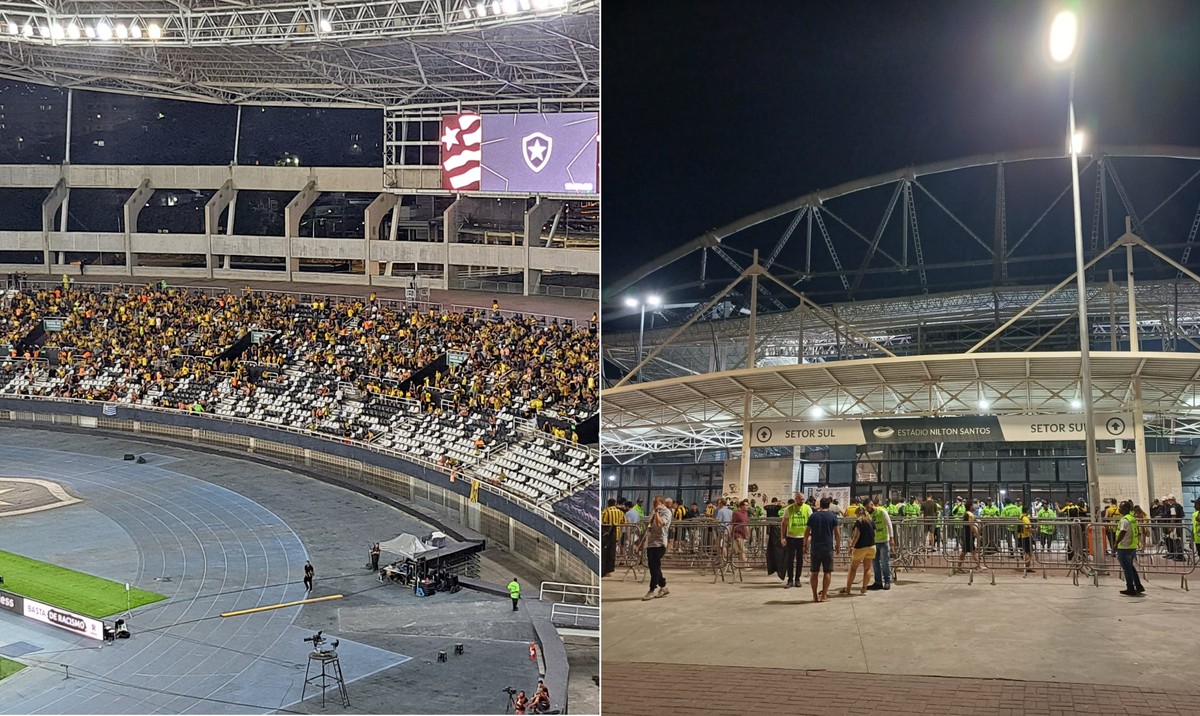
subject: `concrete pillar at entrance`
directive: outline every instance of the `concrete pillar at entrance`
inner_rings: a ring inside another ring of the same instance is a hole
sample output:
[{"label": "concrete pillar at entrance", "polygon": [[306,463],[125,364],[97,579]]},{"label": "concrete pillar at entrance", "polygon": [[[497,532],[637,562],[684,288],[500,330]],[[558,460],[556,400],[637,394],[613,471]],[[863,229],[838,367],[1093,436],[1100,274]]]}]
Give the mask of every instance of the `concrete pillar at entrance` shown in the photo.
[{"label": "concrete pillar at entrance", "polygon": [[1146,452],[1145,429],[1142,408],[1142,394],[1140,382],[1140,377],[1134,376],[1132,383],[1133,401],[1134,455],[1137,483],[1138,500],[1136,504],[1149,505],[1151,500],[1149,485],[1148,468],[1148,456]]},{"label": "concrete pillar at entrance", "polygon": [[310,180],[301,191],[295,195],[285,208],[286,263],[288,276],[288,281],[292,280],[292,274],[299,271],[298,259],[293,258],[293,241],[299,238],[299,224],[304,213],[309,209],[321,193],[316,188],[316,180]]},{"label": "concrete pillar at entrance", "polygon": [[[213,277],[214,264],[213,245],[213,236],[219,232],[219,217],[226,209],[230,208],[229,224],[232,224],[233,215],[232,204],[236,196],[236,191],[233,187],[232,180],[227,180],[213,195],[206,204],[204,212],[206,240],[207,240],[206,266],[209,278]],[[229,256],[225,255],[225,268],[229,268]]]},{"label": "concrete pillar at entrance", "polygon": [[380,232],[383,219],[389,212],[393,213],[393,225],[395,221],[395,214],[394,209],[398,204],[400,196],[392,193],[380,193],[366,209],[364,215],[364,271],[370,284],[372,277],[379,275],[379,262],[371,259],[371,242],[381,240]]},{"label": "concrete pillar at entrance", "polygon": [[749,494],[751,454],[752,425],[749,418],[751,411],[753,396],[751,392],[747,391],[744,398],[742,430],[742,456],[740,464],[739,497],[743,497]]},{"label": "concrete pillar at entrance", "polygon": [[55,230],[54,221],[55,215],[63,204],[69,194],[69,189],[64,178],[60,178],[42,203],[43,260],[45,273],[50,275],[52,262],[50,246],[50,234]]},{"label": "concrete pillar at entrance", "polygon": [[541,271],[530,267],[531,251],[535,241],[540,238],[542,228],[546,222],[555,217],[561,210],[563,206],[563,201],[539,199],[537,203],[532,208],[525,212],[524,221],[525,258],[524,263],[524,295],[535,295],[540,285]]},{"label": "concrete pillar at entrance", "polygon": [[126,201],[123,206],[124,234],[124,241],[126,257],[126,267],[128,275],[133,275],[137,259],[132,250],[132,241],[131,234],[136,232],[137,221],[141,211],[154,193],[154,189],[150,186],[150,182],[147,178],[134,191]]}]

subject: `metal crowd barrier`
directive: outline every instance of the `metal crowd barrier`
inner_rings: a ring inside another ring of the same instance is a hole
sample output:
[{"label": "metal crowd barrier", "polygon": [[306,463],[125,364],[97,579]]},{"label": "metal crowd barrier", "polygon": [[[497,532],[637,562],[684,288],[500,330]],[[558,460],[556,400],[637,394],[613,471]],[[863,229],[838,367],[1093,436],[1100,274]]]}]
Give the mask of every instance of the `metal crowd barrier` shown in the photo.
[{"label": "metal crowd barrier", "polygon": [[[1045,580],[1052,574],[1067,573],[1077,586],[1084,578],[1099,586],[1099,576],[1123,577],[1114,549],[1118,522],[1093,523],[1082,519],[1031,520],[1028,558],[1020,535],[1023,521],[1013,518],[976,518],[975,554],[965,556],[962,551],[966,521],[953,517],[894,519],[890,561],[893,581],[899,582],[903,572],[948,570],[951,574],[962,570],[973,584],[976,573],[985,573],[995,585],[997,574],[1016,573],[1023,579],[1039,573]],[[673,521],[668,530],[668,547],[662,562],[663,569],[687,569],[713,575],[713,581],[743,581],[745,572],[766,572],[768,541],[780,537],[780,520],[758,519],[736,526],[717,522],[713,517]],[[1139,521],[1139,548],[1134,565],[1144,579],[1160,576],[1179,577],[1181,589],[1189,590],[1188,579],[1200,563],[1189,523],[1164,520]],[[615,567],[624,579],[645,580],[647,569],[644,536],[649,521],[644,518],[636,525],[621,525],[617,542]],[[840,552],[834,556],[834,570],[844,572],[849,568],[853,518],[839,519]],[[804,570],[811,568],[811,553],[805,553]],[[745,539],[734,539],[735,529]]]}]

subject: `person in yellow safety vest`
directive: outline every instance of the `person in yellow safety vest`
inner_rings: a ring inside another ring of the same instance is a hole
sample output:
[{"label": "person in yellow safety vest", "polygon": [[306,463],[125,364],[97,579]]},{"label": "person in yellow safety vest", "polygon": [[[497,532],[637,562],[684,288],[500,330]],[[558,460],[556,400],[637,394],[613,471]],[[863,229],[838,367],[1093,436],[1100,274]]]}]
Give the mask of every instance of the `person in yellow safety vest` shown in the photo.
[{"label": "person in yellow safety vest", "polygon": [[1141,583],[1134,561],[1139,547],[1139,535],[1141,528],[1132,513],[1132,503],[1128,500],[1119,504],[1119,512],[1122,517],[1119,523],[1117,539],[1118,560],[1121,566],[1126,582],[1126,589],[1119,592],[1127,596],[1141,597],[1145,591]]},{"label": "person in yellow safety vest", "polygon": [[1052,542],[1057,528],[1048,521],[1054,520],[1057,514],[1049,503],[1043,503],[1036,515],[1039,521],[1039,545],[1048,551]]},{"label": "person in yellow safety vest", "polygon": [[903,517],[902,532],[902,543],[904,551],[916,550],[919,545],[919,526],[917,522],[921,512],[921,507],[914,496],[910,496],[908,500],[901,507],[901,513]]},{"label": "person in yellow safety vest", "polygon": [[895,517],[899,515],[899,505],[888,499],[884,507],[890,516]]},{"label": "person in yellow safety vest", "polygon": [[508,591],[512,602],[512,611],[518,611],[518,604],[520,597],[520,586],[516,577],[514,577],[507,586]]},{"label": "person in yellow safety vest", "polygon": [[1200,558],[1200,499],[1195,499],[1193,505],[1194,511],[1192,517],[1192,530],[1194,546],[1198,558]]},{"label": "person in yellow safety vest", "polygon": [[[1009,497],[1005,499],[1005,504],[1000,513],[1000,517],[1009,520],[1019,520],[1022,513],[1021,507],[1015,504],[1013,498]],[[1013,555],[1014,551],[1014,537],[1017,531],[1017,525],[1010,523],[1005,531],[1005,537],[1008,553]]]},{"label": "person in yellow safety vest", "polygon": [[781,544],[786,547],[785,557],[786,575],[787,580],[784,588],[798,586],[802,571],[808,520],[812,513],[812,508],[806,504],[803,492],[797,492],[793,502],[781,513]]}]

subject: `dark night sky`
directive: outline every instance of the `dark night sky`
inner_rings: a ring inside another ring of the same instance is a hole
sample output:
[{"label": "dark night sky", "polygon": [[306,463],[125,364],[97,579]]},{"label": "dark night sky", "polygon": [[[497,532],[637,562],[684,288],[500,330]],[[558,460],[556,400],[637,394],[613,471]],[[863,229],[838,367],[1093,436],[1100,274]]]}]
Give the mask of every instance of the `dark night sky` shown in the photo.
[{"label": "dark night sky", "polygon": [[[1065,139],[1067,73],[1050,67],[1045,48],[1046,29],[1057,5],[1040,2],[728,2],[657,0],[651,3],[606,2],[603,16],[604,276],[615,278],[716,226],[810,191],[896,169],[975,154],[1060,145]],[[1078,122],[1098,144],[1172,144],[1200,147],[1200,2],[1114,2],[1083,3],[1077,98]]]}]

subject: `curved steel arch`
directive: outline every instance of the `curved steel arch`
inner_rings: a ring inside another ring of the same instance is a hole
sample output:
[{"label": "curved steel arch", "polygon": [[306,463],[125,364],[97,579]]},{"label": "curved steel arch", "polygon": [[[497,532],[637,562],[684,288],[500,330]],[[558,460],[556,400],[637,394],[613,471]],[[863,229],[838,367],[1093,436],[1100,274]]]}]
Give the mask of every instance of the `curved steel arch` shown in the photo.
[{"label": "curved steel arch", "polygon": [[[972,156],[901,169],[844,183],[831,188],[811,192],[753,213],[709,231],[639,267],[625,276],[606,284],[603,297],[608,300],[654,273],[697,251],[710,248],[719,250],[730,237],[763,223],[859,192],[907,180],[911,182],[922,177],[960,170],[1042,160],[1068,159],[1067,155],[1057,150],[1042,148]],[[1166,145],[1098,146],[1090,156],[1091,160],[1114,157],[1123,158],[1128,157],[1200,160],[1200,148]]]}]

